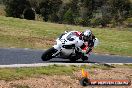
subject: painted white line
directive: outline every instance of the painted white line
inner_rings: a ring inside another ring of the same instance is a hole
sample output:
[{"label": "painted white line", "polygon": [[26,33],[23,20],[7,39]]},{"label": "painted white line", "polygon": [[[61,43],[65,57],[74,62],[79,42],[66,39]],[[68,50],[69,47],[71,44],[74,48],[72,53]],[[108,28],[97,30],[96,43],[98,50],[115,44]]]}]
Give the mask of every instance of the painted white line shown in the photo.
[{"label": "painted white line", "polygon": [[105,63],[103,64],[114,65],[119,65],[130,64],[132,65],[132,63]]},{"label": "painted white line", "polygon": [[4,65],[0,65],[0,68],[9,68],[22,67],[39,67],[43,66],[56,65],[62,65],[67,66],[74,65],[78,66],[85,65],[91,65],[91,63],[35,63],[33,64],[18,64]]},{"label": "painted white line", "polygon": [[88,65],[86,66],[90,65],[89,66],[97,64],[98,65],[102,64],[115,65],[121,65],[128,64],[132,64],[132,63],[35,63],[33,64],[18,64],[4,65],[0,65],[0,68],[14,68],[27,67],[39,67],[53,65],[61,65],[68,66],[73,65],[77,66]]}]

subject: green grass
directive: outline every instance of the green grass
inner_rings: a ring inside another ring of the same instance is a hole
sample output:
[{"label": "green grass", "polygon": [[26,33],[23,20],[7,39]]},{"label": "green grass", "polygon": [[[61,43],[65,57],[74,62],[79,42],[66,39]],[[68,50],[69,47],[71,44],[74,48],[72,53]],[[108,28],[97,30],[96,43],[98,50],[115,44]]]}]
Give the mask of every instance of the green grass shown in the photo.
[{"label": "green grass", "polygon": [[132,68],[132,64],[123,64],[126,66],[130,68]]},{"label": "green grass", "polygon": [[1,68],[0,71],[0,80],[7,80],[5,81],[16,80],[23,79],[29,77],[38,77],[42,75],[72,75],[73,72],[78,70],[78,68],[76,67],[71,66],[65,67],[67,66],[60,66],[55,65],[51,66],[43,67],[27,68]]},{"label": "green grass", "polygon": [[[23,48],[42,49],[48,48],[52,46],[54,43],[56,38],[62,33],[66,30],[77,30],[82,31],[88,27],[73,26],[71,25],[58,24],[45,22],[34,21],[30,21],[22,19],[13,18],[9,17],[0,16],[0,47],[10,47]],[[101,53],[105,53],[123,55],[132,56],[132,33],[131,28],[128,28],[122,29],[123,31],[117,28],[91,28],[96,37],[99,38],[100,42],[100,44],[96,49],[95,47],[94,52]]]},{"label": "green grass", "polygon": [[[79,68],[82,68],[92,70],[98,69],[105,70],[111,70],[111,69],[116,67],[113,65],[101,64],[99,65],[90,65],[92,66],[87,65],[83,65]],[[123,67],[123,66],[122,65],[122,67]]]},{"label": "green grass", "polygon": [[107,70],[109,70],[114,67],[102,65],[89,65],[79,66],[81,67],[77,66],[70,66],[54,65],[50,65],[52,66],[41,67],[37,67],[31,68],[33,67],[27,68],[0,68],[0,80],[11,81],[11,80],[15,80],[24,79],[30,77],[39,77],[45,75],[49,76],[50,74],[50,76],[55,75],[67,75],[74,76],[73,73],[77,71],[81,71],[82,69],[89,70],[89,71],[92,75],[92,72],[96,69]]}]

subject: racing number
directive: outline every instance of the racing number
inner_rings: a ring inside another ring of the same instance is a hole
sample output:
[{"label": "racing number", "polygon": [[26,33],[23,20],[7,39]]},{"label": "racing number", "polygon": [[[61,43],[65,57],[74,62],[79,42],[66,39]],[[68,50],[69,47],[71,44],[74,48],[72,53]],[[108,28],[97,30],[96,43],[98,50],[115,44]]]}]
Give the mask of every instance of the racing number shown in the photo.
[{"label": "racing number", "polygon": [[59,40],[63,43],[61,44],[66,44],[64,43],[68,42],[64,39]]}]

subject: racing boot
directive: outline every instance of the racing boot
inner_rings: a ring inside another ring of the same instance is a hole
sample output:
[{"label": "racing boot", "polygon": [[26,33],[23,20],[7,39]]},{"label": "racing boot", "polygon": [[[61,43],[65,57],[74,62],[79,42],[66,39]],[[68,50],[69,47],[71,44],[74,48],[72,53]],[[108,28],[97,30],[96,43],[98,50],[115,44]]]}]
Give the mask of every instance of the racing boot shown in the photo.
[{"label": "racing boot", "polygon": [[88,60],[89,54],[85,54],[87,53],[85,52],[82,53],[82,58],[80,58],[84,61]]}]

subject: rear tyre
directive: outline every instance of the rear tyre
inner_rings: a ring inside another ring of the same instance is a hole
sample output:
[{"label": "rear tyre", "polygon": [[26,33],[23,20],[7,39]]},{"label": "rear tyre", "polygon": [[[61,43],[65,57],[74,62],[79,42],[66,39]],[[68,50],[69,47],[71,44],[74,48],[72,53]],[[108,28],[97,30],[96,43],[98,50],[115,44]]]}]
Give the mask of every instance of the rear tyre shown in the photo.
[{"label": "rear tyre", "polygon": [[70,60],[71,62],[75,62],[79,59],[81,58],[82,54],[81,52],[75,51],[76,53],[76,55],[71,56],[73,55],[70,56]]},{"label": "rear tyre", "polygon": [[41,58],[43,61],[47,61],[53,58],[53,56],[52,55],[57,51],[53,48],[55,47],[53,47],[47,50],[42,54]]},{"label": "rear tyre", "polygon": [[72,56],[71,58],[70,56],[70,62],[76,62],[77,59],[76,56]]},{"label": "rear tyre", "polygon": [[83,56],[82,59],[83,61],[87,61],[88,59],[88,57],[87,56]]}]

